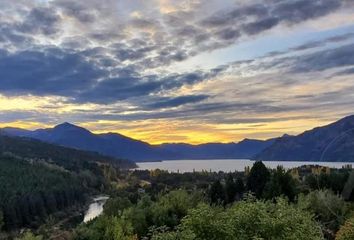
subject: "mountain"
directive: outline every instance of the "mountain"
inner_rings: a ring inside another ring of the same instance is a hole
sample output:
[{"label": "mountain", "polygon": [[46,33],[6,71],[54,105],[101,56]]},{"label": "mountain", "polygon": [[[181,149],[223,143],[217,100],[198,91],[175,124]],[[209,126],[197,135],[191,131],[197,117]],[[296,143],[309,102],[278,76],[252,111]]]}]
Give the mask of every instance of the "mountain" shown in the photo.
[{"label": "mountain", "polygon": [[111,164],[120,168],[131,168],[136,167],[135,163],[128,160],[120,159],[101,155],[96,152],[86,151],[60,146],[25,137],[17,137],[4,134],[4,130],[0,130],[0,155],[9,155],[17,158],[26,159],[51,163],[69,170],[85,169],[93,163],[98,163]]},{"label": "mountain", "polygon": [[100,134],[94,134],[84,128],[68,123],[64,123],[58,125],[53,128],[41,129],[30,131],[23,130],[23,131],[5,128],[1,131],[11,136],[19,136],[32,138],[46,142],[77,149],[97,152],[104,155],[126,159],[131,159],[137,161],[147,160],[162,159],[166,156],[166,153],[157,148],[152,146],[147,143],[129,138],[119,134],[114,133]]},{"label": "mountain", "polygon": [[260,152],[273,143],[276,139],[262,140],[245,139],[238,143],[210,143],[197,145],[183,144],[164,144],[160,145],[160,148],[167,150],[171,152],[179,153],[178,159],[242,159],[252,158],[256,153]]},{"label": "mountain", "polygon": [[288,136],[277,139],[273,144],[255,156],[254,160],[295,161],[326,161],[349,162],[354,161],[354,115],[344,118],[327,126],[319,127],[313,129],[296,136]]},{"label": "mountain", "polygon": [[274,139],[264,141],[258,140],[246,139],[238,143],[211,143],[198,145],[184,144],[172,144],[152,145],[145,142],[133,139],[117,133],[94,134],[86,129],[69,123],[63,123],[52,128],[42,129],[31,131],[13,128],[2,128],[2,133],[11,136],[18,136],[32,138],[46,142],[77,149],[94,151],[104,155],[137,161],[151,161],[162,160],[185,159],[227,159],[236,158],[234,159],[250,158],[270,145]]},{"label": "mountain", "polygon": [[110,183],[117,175],[119,169],[128,169],[136,167],[136,164],[130,161],[104,156],[97,153],[79,150],[56,145],[25,137],[19,137],[9,136],[3,132],[8,131],[7,133],[27,135],[29,132],[11,128],[7,128],[0,131],[0,204],[1,222],[7,230],[36,227],[45,222],[49,215],[55,214],[56,217],[59,211],[70,209],[71,212],[79,206],[86,206],[89,196],[101,192],[105,189],[109,189]]}]

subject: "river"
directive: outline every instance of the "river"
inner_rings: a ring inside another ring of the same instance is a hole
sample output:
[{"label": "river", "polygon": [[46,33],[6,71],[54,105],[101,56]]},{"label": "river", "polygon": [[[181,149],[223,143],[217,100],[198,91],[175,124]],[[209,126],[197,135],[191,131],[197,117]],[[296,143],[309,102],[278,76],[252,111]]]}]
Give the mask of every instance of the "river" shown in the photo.
[{"label": "river", "polygon": [[[253,164],[255,162],[250,160],[244,159],[216,159],[214,160],[179,160],[155,162],[145,162],[137,163],[139,170],[152,170],[157,169],[166,170],[170,172],[181,172],[206,171],[222,171],[227,172],[240,171],[244,171],[245,167],[249,166],[250,168]],[[327,166],[333,168],[342,168],[342,166],[347,165],[352,163],[334,162],[313,162],[279,161],[264,161],[263,163],[270,168],[275,168],[280,165],[287,169],[297,167],[304,165],[316,165]]]},{"label": "river", "polygon": [[92,220],[102,214],[104,205],[109,198],[108,196],[98,196],[94,198],[88,209],[85,213],[83,222],[86,223],[91,220]]}]

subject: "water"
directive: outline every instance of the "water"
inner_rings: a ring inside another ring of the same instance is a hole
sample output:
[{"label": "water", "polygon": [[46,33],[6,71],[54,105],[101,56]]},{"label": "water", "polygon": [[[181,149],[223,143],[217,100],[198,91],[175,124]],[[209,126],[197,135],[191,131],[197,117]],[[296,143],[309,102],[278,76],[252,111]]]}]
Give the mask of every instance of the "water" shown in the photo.
[{"label": "water", "polygon": [[[157,169],[166,170],[170,172],[181,172],[206,171],[222,171],[227,172],[240,171],[244,171],[246,166],[252,167],[254,161],[249,160],[245,159],[227,159],[229,160],[222,159],[216,160],[179,160],[156,162],[147,162],[137,163],[139,170],[152,170]],[[297,167],[304,165],[318,165],[325,166],[333,168],[341,168],[345,165],[351,164],[352,163],[334,162],[308,162],[286,161],[264,161],[263,163],[270,168],[275,168],[280,165],[287,169]]]},{"label": "water", "polygon": [[92,220],[102,214],[104,205],[109,198],[110,197],[104,196],[99,196],[95,198],[94,198],[92,203],[90,204],[88,209],[85,213],[83,222],[86,223],[91,220]]}]

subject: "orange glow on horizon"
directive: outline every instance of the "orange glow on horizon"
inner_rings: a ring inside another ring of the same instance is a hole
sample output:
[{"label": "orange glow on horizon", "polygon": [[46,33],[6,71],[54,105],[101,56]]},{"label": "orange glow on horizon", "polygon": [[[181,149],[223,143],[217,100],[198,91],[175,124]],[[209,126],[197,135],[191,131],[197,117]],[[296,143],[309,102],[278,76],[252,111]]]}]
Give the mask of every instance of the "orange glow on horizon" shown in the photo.
[{"label": "orange glow on horizon", "polygon": [[[93,122],[77,123],[77,125],[86,128],[96,134],[110,132],[122,134],[128,137],[147,142],[151,144],[172,143],[179,143],[200,144],[214,142],[226,143],[231,142],[237,142],[247,138],[258,139],[262,140],[281,136],[286,133],[287,134],[295,135],[316,127],[330,123],[330,121],[322,121],[314,119],[301,119],[297,120],[293,120],[269,122],[260,124],[249,123],[235,124],[221,124],[199,123],[194,121],[150,120],[128,121],[108,121],[104,120]],[[33,130],[40,128],[49,128],[54,126],[37,122],[23,121],[13,121],[15,122],[0,123],[0,128],[7,127],[13,127]]]}]

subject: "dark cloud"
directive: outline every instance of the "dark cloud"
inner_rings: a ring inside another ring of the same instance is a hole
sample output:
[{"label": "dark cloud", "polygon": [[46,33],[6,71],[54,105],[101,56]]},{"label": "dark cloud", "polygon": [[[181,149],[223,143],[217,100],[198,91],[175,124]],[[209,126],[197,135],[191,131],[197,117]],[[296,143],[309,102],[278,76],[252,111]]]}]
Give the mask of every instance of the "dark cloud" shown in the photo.
[{"label": "dark cloud", "polygon": [[59,26],[60,20],[60,16],[56,13],[55,9],[53,9],[40,7],[38,8],[33,8],[24,19],[23,22],[19,23],[16,27],[14,27],[17,31],[28,34],[36,34],[51,35],[55,34],[60,30]]},{"label": "dark cloud", "polygon": [[283,1],[271,0],[273,1],[261,2],[262,3],[257,2],[246,6],[235,5],[233,9],[224,10],[210,16],[201,21],[201,25],[209,28],[216,29],[217,32],[230,30],[231,31],[242,32],[246,35],[254,35],[270,29],[282,23],[293,25],[310,19],[314,19],[328,14],[335,11],[349,3],[351,1],[331,0],[315,0],[311,1],[305,0]]},{"label": "dark cloud", "polygon": [[326,15],[336,10],[342,6],[345,1],[339,0],[314,0],[310,1],[306,0],[296,0],[294,1],[283,1],[276,3],[271,11],[271,16],[275,16],[279,18],[279,20],[288,23],[292,24],[297,23],[311,19],[312,19]]},{"label": "dark cloud", "polygon": [[53,5],[57,6],[65,15],[72,17],[78,20],[79,22],[84,23],[92,23],[94,22],[96,18],[95,11],[97,9],[93,8],[89,9],[87,5],[84,2],[67,0],[62,0],[60,1],[55,1],[54,0]]},{"label": "dark cloud", "polygon": [[338,72],[334,74],[334,76],[341,75],[350,75],[354,74],[354,67],[352,68],[346,69]]},{"label": "dark cloud", "polygon": [[106,72],[93,65],[82,56],[78,54],[67,53],[58,49],[48,49],[44,51],[26,51],[11,53],[4,51],[0,53],[0,90],[5,93],[43,95],[56,95],[72,97],[79,92],[92,84],[99,78],[105,76]]},{"label": "dark cloud", "polygon": [[144,107],[148,108],[149,109],[156,109],[165,108],[176,107],[192,103],[196,103],[204,100],[210,97],[207,95],[188,95],[186,96],[182,96],[170,98],[164,97],[166,98],[161,98],[156,100],[152,103],[144,105]]},{"label": "dark cloud", "polygon": [[264,31],[272,28],[278,24],[279,23],[279,19],[278,18],[270,17],[268,18],[262,19],[258,21],[246,24],[243,26],[243,30],[246,34],[251,35],[257,34]]},{"label": "dark cloud", "polygon": [[[164,98],[159,96],[171,95],[170,91],[176,90],[184,86],[196,84],[224,73],[229,67],[224,65],[214,69],[181,73],[166,72],[153,69],[162,66],[167,68],[171,63],[183,61],[202,52],[227,46],[244,37],[255,35],[280,25],[292,25],[306,20],[324,16],[346,5],[350,1],[330,0],[258,1],[243,5],[235,4],[225,10],[216,13],[201,20],[201,16],[206,16],[193,9],[189,12],[181,11],[155,16],[153,12],[137,17],[122,15],[124,11],[118,11],[116,1],[104,1],[107,6],[102,7],[100,1],[88,1],[57,0],[44,3],[33,3],[21,8],[21,15],[14,19],[4,21],[0,17],[0,41],[4,46],[11,45],[11,51],[0,50],[0,92],[9,95],[31,94],[39,96],[52,95],[63,96],[76,103],[88,103],[110,104],[120,101],[132,102],[140,109],[153,111],[164,107],[164,113],[152,113],[148,116],[135,115],[131,118],[148,117],[155,118],[192,116],[219,111],[272,112],[284,111],[283,107],[276,106],[272,103],[203,103],[209,96],[203,94]],[[268,62],[258,63],[251,60],[240,63],[251,69],[261,70],[275,68],[300,72],[319,71],[330,68],[350,66],[354,64],[353,44],[341,48],[328,50],[302,56],[275,59]],[[323,46],[324,42],[313,42],[291,49],[295,51],[311,49]],[[340,42],[353,36],[331,37],[326,42]],[[181,107],[176,111],[166,111],[166,108]],[[60,36],[61,31],[65,32],[65,37]],[[130,33],[131,28],[138,32]],[[54,41],[56,45],[48,46]]]},{"label": "dark cloud", "polygon": [[301,56],[295,58],[291,61],[294,61],[291,67],[292,72],[302,73],[312,71],[320,71],[333,68],[340,67],[345,67],[349,66],[354,65],[354,44],[350,44],[336,48],[319,51],[314,53]]},{"label": "dark cloud", "polygon": [[143,76],[133,70],[123,69],[117,71],[120,76],[98,82],[95,86],[81,93],[77,96],[76,101],[81,102],[111,103],[122,100],[139,97],[145,97],[152,94],[179,88],[186,85],[191,85],[208,79],[222,72],[223,66],[219,69],[208,72],[197,71],[192,73],[180,74],[176,74],[164,77],[152,75]]}]

